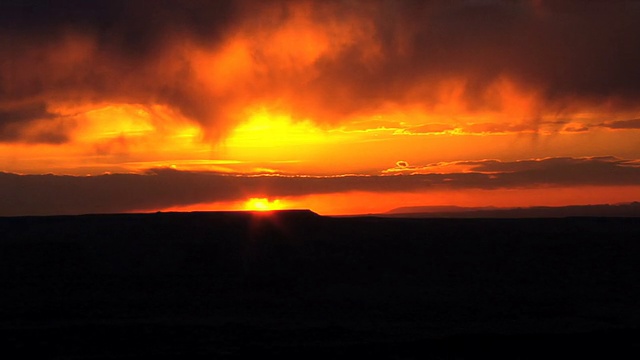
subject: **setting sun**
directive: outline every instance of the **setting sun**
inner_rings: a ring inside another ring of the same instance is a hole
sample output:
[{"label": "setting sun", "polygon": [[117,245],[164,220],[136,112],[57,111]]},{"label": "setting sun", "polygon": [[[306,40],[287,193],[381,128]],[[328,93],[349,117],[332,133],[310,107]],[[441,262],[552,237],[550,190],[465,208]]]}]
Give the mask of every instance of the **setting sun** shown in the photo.
[{"label": "setting sun", "polygon": [[283,206],[280,200],[276,199],[271,201],[267,198],[250,198],[245,204],[244,209],[250,211],[270,211],[283,209]]}]

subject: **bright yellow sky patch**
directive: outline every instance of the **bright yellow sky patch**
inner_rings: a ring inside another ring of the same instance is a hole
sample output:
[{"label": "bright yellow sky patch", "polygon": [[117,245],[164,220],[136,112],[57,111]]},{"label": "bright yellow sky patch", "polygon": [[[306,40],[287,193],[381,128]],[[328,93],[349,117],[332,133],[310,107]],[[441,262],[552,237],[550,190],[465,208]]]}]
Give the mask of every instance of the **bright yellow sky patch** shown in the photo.
[{"label": "bright yellow sky patch", "polygon": [[253,211],[268,211],[279,210],[285,208],[284,204],[278,199],[272,200],[267,199],[269,198],[251,198],[244,204],[244,210]]}]

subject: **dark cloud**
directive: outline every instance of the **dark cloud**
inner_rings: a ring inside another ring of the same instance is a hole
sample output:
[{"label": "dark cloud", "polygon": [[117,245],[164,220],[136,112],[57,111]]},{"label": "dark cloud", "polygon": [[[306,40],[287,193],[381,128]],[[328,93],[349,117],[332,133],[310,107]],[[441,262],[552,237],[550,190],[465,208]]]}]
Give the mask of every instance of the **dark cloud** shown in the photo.
[{"label": "dark cloud", "polygon": [[30,215],[96,213],[162,209],[173,206],[222,201],[245,200],[250,197],[281,197],[353,191],[380,192],[402,192],[453,189],[491,189],[578,186],[587,185],[604,186],[640,184],[640,168],[637,161],[629,161],[608,157],[598,158],[556,158],[512,162],[488,161],[464,162],[474,168],[473,172],[400,175],[314,177],[279,176],[236,176],[202,172],[184,172],[166,169],[153,170],[146,174],[120,174],[84,177],[45,175],[21,175],[0,173],[0,215]]},{"label": "dark cloud", "polygon": [[[0,112],[17,103],[34,102],[75,104],[112,102],[167,106],[202,124],[210,138],[239,122],[238,108],[256,101],[278,104],[298,117],[337,123],[351,114],[376,111],[388,104],[419,104],[429,109],[449,100],[445,96],[458,86],[457,98],[462,111],[499,111],[510,106],[509,88],[534,96],[520,121],[539,123],[541,114],[570,112],[580,107],[612,106],[616,109],[638,109],[640,94],[640,10],[637,1],[382,1],[236,1],[168,0],[24,1],[10,0],[0,3]],[[231,70],[230,86],[214,94],[201,77],[203,70],[194,66],[192,48],[215,52],[229,39],[245,38],[250,68],[237,79]],[[322,32],[329,39],[328,48],[319,50],[316,58],[310,55],[319,44],[313,33]],[[289,25],[300,29],[280,38],[282,28]],[[294,56],[277,47],[277,39],[292,49]]]},{"label": "dark cloud", "polygon": [[[638,83],[640,71],[635,65],[640,59],[640,10],[635,2],[565,2],[561,7],[551,1],[543,2],[513,1],[493,1],[479,2],[461,1],[443,2],[399,1],[380,3],[374,14],[374,37],[378,40],[383,55],[368,63],[362,60],[362,49],[355,48],[342,52],[337,60],[329,59],[319,62],[320,76],[311,84],[328,89],[320,93],[323,102],[332,103],[330,109],[355,110],[388,100],[421,101],[429,105],[437,103],[439,85],[449,79],[458,79],[464,84],[462,99],[470,109],[499,109],[504,106],[500,90],[492,87],[503,78],[510,79],[527,91],[538,93],[541,98],[540,108],[551,112],[561,110],[577,98],[587,101],[608,98],[616,98],[631,107],[640,94]],[[339,94],[329,91],[336,83],[340,83]]]},{"label": "dark cloud", "polygon": [[8,109],[3,109],[0,113],[0,126],[4,126],[15,123],[18,123],[35,119],[49,119],[55,117],[55,114],[48,112],[44,103],[35,103],[33,104],[29,104]]},{"label": "dark cloud", "polygon": [[229,0],[206,1],[200,0],[95,0],[90,2],[82,0],[5,0],[0,5],[0,28],[15,35],[21,35],[25,38],[54,38],[65,32],[78,30],[97,37],[99,41],[112,50],[134,57],[147,54],[157,47],[164,46],[166,41],[177,33],[196,38],[201,41],[209,43],[215,41],[216,35],[220,36],[226,26],[233,20],[237,1]]},{"label": "dark cloud", "polygon": [[632,119],[630,120],[623,120],[608,122],[601,124],[600,125],[600,126],[612,129],[640,129],[640,119]]},{"label": "dark cloud", "polygon": [[[51,1],[26,1],[3,1],[0,5],[0,109],[4,114],[13,103],[33,102],[42,103],[61,103],[72,107],[95,103],[128,103],[148,105],[168,105],[189,118],[206,123],[215,122],[217,113],[215,98],[206,93],[194,78],[185,53],[175,49],[180,45],[190,42],[203,47],[216,46],[232,22],[235,6],[233,1],[163,0],[150,2],[141,0]],[[31,117],[23,116],[21,120],[26,122],[37,119],[37,112]]]},{"label": "dark cloud", "polygon": [[17,141],[43,143],[64,143],[67,139],[67,132],[69,125],[59,121],[49,121],[59,116],[48,111],[44,103],[33,103],[19,106],[9,107],[4,109],[0,108],[0,142],[12,142]]},{"label": "dark cloud", "polygon": [[574,126],[570,125],[563,128],[562,131],[574,133],[586,132],[589,131],[589,127],[582,125],[578,125]]},{"label": "dark cloud", "polygon": [[569,169],[586,169],[601,170],[595,173],[603,171],[597,167],[604,167],[610,169],[630,167],[636,167],[628,160],[619,159],[611,156],[603,157],[590,157],[582,158],[560,157],[514,161],[510,162],[496,160],[466,161],[456,162],[456,164],[469,165],[473,171],[482,172],[513,172],[532,171]]}]

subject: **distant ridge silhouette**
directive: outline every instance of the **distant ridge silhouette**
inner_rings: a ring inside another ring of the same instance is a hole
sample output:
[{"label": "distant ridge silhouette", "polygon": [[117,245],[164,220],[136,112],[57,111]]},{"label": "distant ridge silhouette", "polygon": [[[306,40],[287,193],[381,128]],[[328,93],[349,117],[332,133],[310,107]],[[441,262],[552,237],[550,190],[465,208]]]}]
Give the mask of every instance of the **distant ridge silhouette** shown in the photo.
[{"label": "distant ridge silhouette", "polygon": [[166,216],[185,216],[194,217],[203,216],[219,218],[233,217],[236,218],[247,218],[255,216],[270,216],[285,217],[292,220],[299,219],[322,217],[309,209],[283,209],[281,210],[273,210],[265,211],[253,210],[205,211],[160,211],[149,213],[95,213],[71,215],[38,215],[16,216],[0,216],[0,218],[65,218],[88,217],[96,217],[111,218],[126,217],[130,218],[135,217]]},{"label": "distant ridge silhouette", "polygon": [[[254,210],[222,211],[198,211],[190,212],[190,214],[202,214],[224,216],[249,216],[262,215],[266,216],[273,215],[280,217],[285,217],[293,219],[306,218],[313,218],[322,216],[309,209],[282,209],[280,210],[270,210],[266,211]],[[166,213],[177,213],[175,212],[157,212],[161,214]]]},{"label": "distant ridge silhouette", "polygon": [[527,207],[521,208],[475,207],[441,206],[427,206],[405,207],[396,208],[382,214],[376,214],[376,216],[391,217],[436,218],[529,218],[584,217],[640,217],[640,202],[631,202],[633,203],[617,204],[578,205],[554,207],[546,206]]}]

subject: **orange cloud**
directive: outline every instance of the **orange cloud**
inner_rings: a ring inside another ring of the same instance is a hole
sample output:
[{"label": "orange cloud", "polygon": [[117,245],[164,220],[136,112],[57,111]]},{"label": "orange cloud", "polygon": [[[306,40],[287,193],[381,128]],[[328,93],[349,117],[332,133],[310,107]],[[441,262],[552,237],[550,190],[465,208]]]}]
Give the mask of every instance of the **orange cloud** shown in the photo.
[{"label": "orange cloud", "polygon": [[423,113],[469,123],[469,117],[482,118],[473,123],[487,123],[487,117],[529,128],[559,116],[569,117],[586,112],[638,112],[637,99],[640,92],[633,80],[640,54],[637,50],[638,14],[617,2],[610,4],[590,3],[583,6],[557,6],[548,2],[423,2],[401,1],[395,2],[279,1],[267,2],[249,1],[208,3],[167,1],[150,13],[144,1],[134,1],[99,1],[92,4],[78,4],[74,11],[53,12],[44,3],[25,13],[22,5],[3,5],[2,11],[7,20],[0,31],[4,44],[0,73],[2,78],[0,110],[7,114],[16,103],[45,103],[47,109],[61,106],[80,107],[102,104],[141,104],[145,106],[166,106],[201,126],[205,136],[218,141],[237,124],[247,120],[240,115],[246,108],[265,105],[290,114],[294,118],[332,124],[348,122],[357,117],[420,108]]}]

